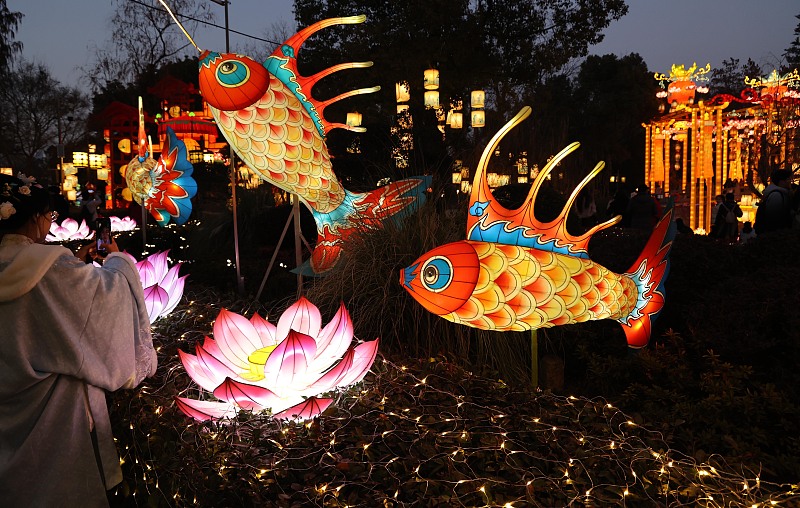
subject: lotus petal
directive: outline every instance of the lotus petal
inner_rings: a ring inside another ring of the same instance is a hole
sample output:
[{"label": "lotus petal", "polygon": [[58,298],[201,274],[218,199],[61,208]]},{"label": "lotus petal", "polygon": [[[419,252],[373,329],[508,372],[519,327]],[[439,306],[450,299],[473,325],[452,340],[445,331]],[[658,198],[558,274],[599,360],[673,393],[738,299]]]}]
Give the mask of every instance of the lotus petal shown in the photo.
[{"label": "lotus petal", "polygon": [[363,343],[355,347],[353,361],[351,368],[338,383],[337,386],[342,387],[350,385],[361,381],[365,376],[373,364],[376,357],[379,343],[379,338],[375,340]]},{"label": "lotus petal", "polygon": [[277,345],[278,341],[276,337],[277,327],[262,317],[257,313],[255,313],[250,320],[257,332],[261,340],[261,342],[264,347]]},{"label": "lotus petal", "polygon": [[143,287],[148,287],[158,283],[159,281],[156,276],[154,267],[149,257],[135,264],[138,272],[139,272],[140,277]]},{"label": "lotus petal", "polygon": [[170,299],[166,291],[157,284],[143,289],[146,307],[151,324],[161,316],[162,311]]},{"label": "lotus petal", "polygon": [[154,267],[155,276],[159,281],[159,282],[163,280],[167,273],[168,269],[168,258],[169,248],[168,250],[162,251],[149,256],[150,261]]},{"label": "lotus petal", "polygon": [[[174,310],[182,297],[185,284],[185,280],[188,276],[177,277],[174,281],[168,280],[170,277],[170,273],[168,272],[167,276],[161,285],[165,288],[169,296],[169,300],[162,311],[161,315],[168,315]],[[176,277],[181,264],[177,264],[169,272],[174,272]]]},{"label": "lotus petal", "polygon": [[249,370],[250,366],[248,359],[251,353],[263,347],[258,333],[252,323],[241,315],[228,311],[223,307],[214,323],[214,336],[219,347],[226,359],[243,370]]},{"label": "lotus petal", "polygon": [[304,297],[300,297],[300,299],[284,311],[278,321],[276,335],[279,340],[287,336],[290,329],[315,338],[319,334],[321,327],[321,316],[318,308]]},{"label": "lotus petal", "polygon": [[272,407],[274,403],[280,398],[267,388],[238,382],[228,377],[213,391],[214,396],[222,400],[233,402],[242,409],[253,410],[261,410]]},{"label": "lotus petal", "polygon": [[285,389],[297,387],[298,383],[301,387],[307,384],[306,377],[310,360],[316,355],[316,343],[313,338],[297,331],[291,330],[288,335],[272,352],[267,359],[264,369],[264,382],[279,393],[283,393]]},{"label": "lotus petal", "polygon": [[178,407],[182,412],[198,421],[219,420],[221,419],[232,418],[236,416],[236,408],[233,404],[220,402],[196,400],[182,397],[176,397],[175,400]]},{"label": "lotus petal", "polygon": [[313,396],[302,402],[279,413],[273,415],[273,418],[280,419],[300,419],[305,420],[313,418],[317,416],[327,409],[333,401],[333,398],[321,399]]},{"label": "lotus petal", "polygon": [[304,391],[311,393],[323,393],[331,390],[337,387],[339,383],[352,369],[354,354],[354,348],[350,348],[345,354],[339,362],[332,368],[325,373],[318,379],[309,385]]},{"label": "lotus petal", "polygon": [[354,332],[351,320],[349,314],[342,303],[333,319],[324,328],[320,333],[317,339],[317,353],[309,368],[310,370],[321,372],[329,367],[347,351],[352,341]]},{"label": "lotus petal", "polygon": [[139,225],[131,217],[127,216],[121,218],[116,216],[110,216],[111,224],[111,232],[133,231]]},{"label": "lotus petal", "polygon": [[204,389],[211,392],[227,377],[233,374],[226,366],[207,353],[205,355],[199,354],[197,356],[178,350],[179,357],[184,367],[191,378]]}]

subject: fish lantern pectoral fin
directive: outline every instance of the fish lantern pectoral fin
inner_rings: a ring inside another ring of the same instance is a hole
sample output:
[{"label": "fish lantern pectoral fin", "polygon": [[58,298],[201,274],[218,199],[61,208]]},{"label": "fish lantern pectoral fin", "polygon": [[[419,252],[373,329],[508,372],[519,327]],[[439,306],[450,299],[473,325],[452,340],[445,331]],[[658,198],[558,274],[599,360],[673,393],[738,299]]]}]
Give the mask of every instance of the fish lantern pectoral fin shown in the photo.
[{"label": "fish lantern pectoral fin", "polygon": [[400,282],[421,305],[435,315],[445,315],[453,312],[462,307],[472,294],[479,279],[480,267],[477,254],[469,242],[464,241],[448,244],[434,249],[400,272]]}]

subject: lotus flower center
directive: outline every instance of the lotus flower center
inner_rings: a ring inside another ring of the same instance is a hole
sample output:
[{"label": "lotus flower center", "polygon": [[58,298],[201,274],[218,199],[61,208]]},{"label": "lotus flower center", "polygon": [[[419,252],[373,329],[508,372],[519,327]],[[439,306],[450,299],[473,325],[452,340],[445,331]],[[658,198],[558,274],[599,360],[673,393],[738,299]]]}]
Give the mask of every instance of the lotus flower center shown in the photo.
[{"label": "lotus flower center", "polygon": [[264,367],[268,358],[277,345],[272,345],[261,348],[248,355],[249,369],[239,374],[242,378],[252,382],[259,381],[264,379]]}]

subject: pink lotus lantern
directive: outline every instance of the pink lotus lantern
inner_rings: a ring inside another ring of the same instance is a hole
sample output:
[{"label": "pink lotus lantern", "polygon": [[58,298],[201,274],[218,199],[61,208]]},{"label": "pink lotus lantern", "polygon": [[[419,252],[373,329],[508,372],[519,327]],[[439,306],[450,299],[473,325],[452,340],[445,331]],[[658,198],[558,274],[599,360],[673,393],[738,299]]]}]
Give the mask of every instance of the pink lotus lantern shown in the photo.
[{"label": "pink lotus lantern", "polygon": [[132,231],[138,227],[137,222],[130,217],[126,216],[121,218],[114,216],[110,216],[111,226],[111,232],[119,232]]},{"label": "pink lotus lantern", "polygon": [[51,225],[50,230],[45,240],[49,242],[57,242],[89,239],[91,232],[84,219],[79,225],[74,219],[66,218],[60,225],[54,222]]},{"label": "pink lotus lantern", "polygon": [[136,263],[136,267],[139,273],[144,291],[145,302],[151,324],[161,317],[168,315],[177,305],[183,294],[185,280],[188,275],[179,277],[178,273],[181,266],[181,262],[169,268],[167,262],[168,250],[148,256],[143,260]]},{"label": "pink lotus lantern", "polygon": [[177,406],[187,415],[200,421],[217,420],[234,417],[238,410],[271,411],[272,417],[280,419],[309,419],[321,414],[332,402],[333,398],[318,398],[321,394],[362,381],[374,361],[377,353],[378,339],[354,345],[352,321],[343,303],[332,320],[323,329],[319,309],[302,296],[280,316],[276,327],[256,313],[251,320],[223,308],[214,323],[214,339],[207,337],[195,347],[195,355],[179,351],[179,356],[190,377],[205,390],[212,393],[219,401],[176,398]]}]

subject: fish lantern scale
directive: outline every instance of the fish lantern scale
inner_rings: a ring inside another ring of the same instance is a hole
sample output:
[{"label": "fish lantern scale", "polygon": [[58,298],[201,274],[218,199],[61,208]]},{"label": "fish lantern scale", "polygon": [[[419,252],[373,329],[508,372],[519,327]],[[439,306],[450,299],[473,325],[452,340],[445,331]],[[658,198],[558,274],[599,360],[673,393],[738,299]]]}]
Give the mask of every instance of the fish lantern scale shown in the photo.
[{"label": "fish lantern scale", "polygon": [[579,193],[605,166],[602,162],[597,164],[572,193],[561,213],[550,222],[541,222],[534,215],[534,200],[551,170],[578,147],[578,143],[571,144],[550,160],[535,178],[524,205],[515,210],[507,210],[494,200],[487,181],[486,169],[489,158],[505,134],[530,115],[531,108],[525,107],[495,135],[483,153],[475,173],[470,196],[467,225],[467,239],[438,247],[425,254],[400,272],[400,284],[427,310],[449,321],[481,329],[501,331],[522,331],[601,319],[615,319],[621,324],[630,347],[638,348],[648,344],[652,323],[664,305],[664,283],[669,267],[668,257],[675,233],[671,206],[655,228],[642,253],[626,273],[616,274],[588,258],[587,247],[592,235],[619,222],[620,215],[592,228],[576,237],[566,230],[566,217]]}]

